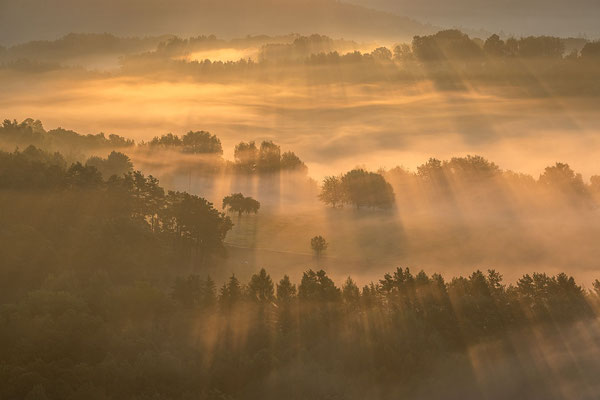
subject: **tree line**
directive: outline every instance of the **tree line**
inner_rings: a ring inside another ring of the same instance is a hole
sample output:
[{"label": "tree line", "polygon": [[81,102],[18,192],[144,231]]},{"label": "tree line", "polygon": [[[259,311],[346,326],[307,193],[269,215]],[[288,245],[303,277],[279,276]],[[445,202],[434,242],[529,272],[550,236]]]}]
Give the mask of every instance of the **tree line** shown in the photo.
[{"label": "tree line", "polygon": [[[594,291],[586,292],[569,275],[526,274],[514,284],[504,285],[500,273],[475,271],[467,277],[457,277],[447,282],[440,274],[413,273],[407,268],[400,268],[361,288],[349,277],[340,287],[322,270],[307,269],[296,286],[287,275],[276,283],[263,268],[243,284],[234,274],[220,286],[208,276],[194,274],[175,278],[167,289],[155,281],[109,282],[100,275],[95,281],[76,276],[55,278],[0,308],[3,344],[0,393],[4,398],[101,399],[132,397],[143,399],[172,399],[301,398],[334,395],[350,398],[365,396],[373,385],[407,396],[430,380],[434,370],[447,359],[453,360],[453,368],[468,374],[468,347],[488,341],[510,342],[509,335],[532,328],[545,335],[557,335],[568,326],[593,319],[600,300],[600,283],[596,281]],[[544,392],[545,388],[533,382],[532,393]],[[297,387],[298,379],[306,383]]]},{"label": "tree line", "polygon": [[465,157],[454,157],[448,160],[431,159],[420,165],[413,171],[400,167],[374,172],[369,172],[363,169],[355,169],[339,176],[327,176],[322,182],[319,198],[322,202],[335,208],[350,205],[358,208],[365,207],[386,209],[393,207],[397,204],[406,205],[413,199],[424,201],[429,200],[436,201],[438,206],[443,202],[458,202],[463,196],[474,201],[473,206],[492,205],[510,206],[509,196],[516,197],[522,196],[531,207],[538,206],[567,205],[574,208],[593,210],[600,204],[600,175],[592,175],[587,183],[583,179],[582,175],[574,171],[568,164],[559,162],[545,168],[537,179],[530,175],[501,169],[498,165],[480,156],[469,155]]},{"label": "tree line", "polygon": [[119,149],[130,148],[135,145],[134,141],[115,134],[109,134],[108,137],[103,133],[83,135],[73,131],[59,128],[46,131],[41,121],[28,118],[19,123],[15,120],[5,119],[0,127],[0,143],[5,147],[10,146],[12,151],[15,146],[25,147],[32,145],[37,147],[55,151],[59,150],[66,151],[74,151],[105,149]]},{"label": "tree line", "polygon": [[[70,201],[77,202],[77,196],[82,203],[93,198],[93,206],[96,207],[94,219],[103,218],[101,225],[112,225],[111,229],[122,224],[129,229],[140,229],[139,234],[151,235],[154,239],[184,254],[188,254],[192,263],[203,264],[213,256],[223,251],[223,239],[232,226],[231,220],[205,199],[185,192],[165,191],[153,176],[146,176],[138,171],[129,171],[121,175],[114,174],[105,178],[93,164],[102,161],[111,161],[111,156],[106,160],[92,158],[86,165],[75,163],[69,166],[59,153],[49,153],[31,146],[23,151],[7,152],[0,152],[0,191],[16,191],[22,194],[43,192],[58,203],[63,195]],[[64,204],[54,204],[60,209],[64,209],[70,202]],[[122,158],[114,152],[112,158]],[[81,209],[82,205],[77,205],[76,209]]]},{"label": "tree line", "polygon": [[[495,34],[483,39],[471,37],[455,28],[430,35],[416,36],[408,43],[401,43],[388,47],[382,46],[366,52],[344,46],[328,47],[325,41],[317,41],[317,45],[311,45],[313,39],[298,40],[294,43],[263,47],[266,57],[258,60],[220,61],[191,61],[152,54],[133,55],[125,58],[121,72],[126,75],[137,76],[166,76],[176,74],[200,81],[251,81],[264,82],[266,76],[288,82],[306,83],[306,76],[311,84],[338,82],[413,83],[429,80],[445,85],[437,87],[464,88],[466,82],[483,86],[488,89],[500,86],[516,90],[522,95],[530,96],[550,93],[564,95],[597,95],[600,89],[597,83],[600,42],[581,39],[547,36],[505,37]],[[331,68],[335,68],[336,73],[331,74]]]},{"label": "tree line", "polygon": [[114,174],[118,175],[132,170],[131,160],[121,151],[167,150],[204,157],[198,159],[196,168],[209,171],[217,167],[224,168],[229,171],[243,173],[272,173],[282,171],[291,171],[306,174],[308,169],[304,162],[292,151],[282,152],[280,146],[268,140],[262,141],[258,147],[254,141],[240,143],[235,147],[234,162],[222,160],[223,149],[220,139],[215,135],[205,131],[190,131],[181,137],[170,133],[155,137],[148,142],[136,143],[132,140],[111,133],[107,138],[104,133],[83,135],[73,131],[60,128],[46,131],[41,121],[29,118],[21,122],[5,120],[0,128],[0,146],[11,150],[17,147],[25,148],[31,145],[49,151],[57,151],[77,154],[78,160],[72,159],[68,161],[83,161],[81,153],[94,153],[104,150],[113,150],[106,159],[93,155],[85,163],[95,166],[107,178]]},{"label": "tree line", "polygon": [[[217,49],[226,43],[211,36],[185,39],[171,37],[157,46],[155,51],[128,54],[121,58],[120,75],[164,77],[173,74],[200,80],[264,80],[265,74],[282,79],[294,80],[298,78],[298,69],[307,70],[311,82],[328,81],[390,81],[449,80],[459,84],[466,79],[481,83],[504,83],[509,87],[525,86],[530,91],[552,90],[562,94],[598,94],[597,63],[600,58],[600,41],[550,36],[503,37],[495,33],[484,39],[471,37],[457,29],[448,29],[429,35],[415,36],[410,43],[402,43],[389,47],[380,47],[368,52],[357,51],[357,43],[341,40],[335,40],[319,35],[277,38],[253,37],[241,40],[262,46],[259,58],[225,62],[217,60],[188,61],[184,56],[195,48]],[[63,67],[55,61],[56,57],[47,57],[49,61],[33,57],[7,61],[0,68],[21,72],[42,72],[70,68],[69,73],[74,74],[74,67]],[[342,68],[335,74],[326,73],[327,65]],[[82,77],[95,73],[81,68],[76,72]],[[534,78],[541,79],[545,85],[541,85]]]}]

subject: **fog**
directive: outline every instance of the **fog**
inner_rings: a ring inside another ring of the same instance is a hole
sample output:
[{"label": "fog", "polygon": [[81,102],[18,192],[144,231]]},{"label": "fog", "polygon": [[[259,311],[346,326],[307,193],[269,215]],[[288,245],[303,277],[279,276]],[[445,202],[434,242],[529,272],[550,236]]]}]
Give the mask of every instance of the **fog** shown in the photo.
[{"label": "fog", "polygon": [[[160,58],[154,69],[145,66],[143,57],[164,57],[151,52],[132,63],[121,58],[122,67],[95,70],[93,61],[83,65],[85,69],[61,69],[35,74],[7,68],[0,77],[5,95],[0,100],[0,107],[6,115],[21,121],[31,116],[42,121],[47,130],[61,127],[84,134],[115,133],[142,143],[167,133],[182,135],[188,131],[205,130],[217,135],[223,146],[223,158],[233,160],[233,149],[239,142],[273,140],[285,151],[293,151],[306,163],[312,183],[280,177],[274,188],[272,179],[256,177],[251,179],[203,173],[197,157],[168,152],[148,153],[142,149],[126,150],[136,168],[158,177],[166,187],[202,195],[217,205],[228,193],[243,192],[264,204],[260,215],[241,218],[227,238],[231,256],[213,269],[213,275],[224,279],[231,270],[245,278],[257,267],[269,267],[276,278],[288,271],[300,271],[314,261],[307,243],[317,233],[327,237],[331,245],[322,263],[336,279],[351,274],[363,284],[398,264],[435,272],[440,269],[453,274],[466,273],[474,268],[499,268],[509,279],[516,279],[521,272],[539,269],[554,273],[566,269],[589,284],[598,272],[596,248],[581,237],[596,237],[597,212],[573,213],[556,206],[553,212],[522,213],[524,204],[540,206],[550,201],[536,194],[513,193],[514,188],[505,188],[509,195],[517,198],[516,204],[483,210],[474,209],[468,196],[455,198],[455,206],[430,201],[428,195],[403,184],[394,187],[398,205],[396,212],[385,214],[328,209],[317,200],[318,186],[325,176],[339,175],[358,166],[375,172],[400,166],[413,172],[431,157],[443,160],[477,154],[498,164],[502,170],[528,174],[537,179],[547,166],[563,161],[587,180],[600,172],[600,117],[593,97],[557,93],[544,78],[525,84],[523,90],[467,78],[457,87],[450,87],[433,71],[430,76],[394,78],[387,72],[372,79],[345,66],[310,66],[297,61],[273,62],[268,57],[301,59],[306,55],[291,45],[295,36],[281,37],[225,41],[203,40],[168,50],[168,57],[183,63],[171,66]],[[224,67],[241,58],[253,59],[257,69],[203,77],[180,68],[208,59],[225,62]],[[371,51],[378,44],[319,40],[312,51]],[[529,94],[527,87],[544,89],[539,93]],[[124,54],[139,51],[139,44]]]},{"label": "fog", "polygon": [[[434,28],[401,17],[329,1],[251,3],[91,1],[78,8],[69,0],[42,3],[30,0],[3,5],[0,33],[7,47],[0,47],[0,296],[0,397],[35,399],[355,399],[520,398],[569,399],[598,398],[600,281],[600,112],[600,43],[580,38],[483,36],[484,41],[452,29],[420,37]],[[19,30],[15,27],[27,16],[31,23]],[[391,10],[389,3],[366,4]]]},{"label": "fog", "polygon": [[14,80],[7,77],[3,82],[4,95],[0,100],[0,105],[5,115],[20,120],[30,117],[42,120],[48,130],[60,126],[83,133],[114,133],[141,141],[169,132],[182,134],[190,130],[207,130],[217,135],[223,143],[228,158],[232,158],[233,147],[241,141],[270,139],[296,152],[309,166],[311,176],[318,179],[362,164],[373,170],[401,165],[413,169],[431,156],[443,159],[468,154],[479,154],[500,164],[503,168],[538,175],[544,167],[558,161],[565,162],[588,177],[598,172],[600,117],[592,100],[587,98],[521,98],[494,93],[439,91],[429,82],[413,85],[390,82],[379,84],[310,84],[244,83],[222,84],[179,81],[152,81],[136,78],[114,78],[73,80],[40,78]]}]

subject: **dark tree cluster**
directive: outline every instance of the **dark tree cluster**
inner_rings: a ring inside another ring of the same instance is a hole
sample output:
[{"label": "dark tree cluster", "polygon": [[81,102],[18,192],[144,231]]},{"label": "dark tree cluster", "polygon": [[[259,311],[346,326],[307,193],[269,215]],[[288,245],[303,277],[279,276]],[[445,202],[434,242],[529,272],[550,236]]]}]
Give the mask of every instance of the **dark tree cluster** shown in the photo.
[{"label": "dark tree cluster", "polygon": [[302,36],[298,37],[291,43],[274,43],[264,45],[261,49],[259,57],[260,61],[268,63],[275,62],[293,62],[304,61],[312,55],[328,53],[335,49],[344,50],[355,49],[359,45],[355,42],[340,40],[334,40],[327,36],[316,34],[308,36]]},{"label": "dark tree cluster", "polygon": [[533,57],[544,58],[552,58],[559,59],[563,57],[565,50],[565,46],[561,39],[557,37],[543,36],[530,36],[517,39],[511,37],[505,41],[501,40],[497,35],[492,35],[484,43],[483,49],[487,55],[503,57],[520,57],[529,58]]},{"label": "dark tree cluster", "polygon": [[450,59],[480,59],[485,55],[495,57],[507,57],[560,59],[564,56],[565,46],[561,38],[546,36],[531,36],[519,38],[508,38],[505,42],[496,33],[487,38],[482,46],[475,40],[458,30],[445,30],[429,36],[416,36],[412,43],[412,50],[417,59],[424,61],[440,61]]},{"label": "dark tree cluster", "polygon": [[223,198],[222,205],[223,209],[226,209],[230,212],[237,212],[239,217],[244,213],[248,214],[252,213],[256,214],[260,208],[260,202],[259,202],[251,197],[245,196],[241,193],[235,193],[230,195]]},{"label": "dark tree cluster", "polygon": [[[511,343],[511,334],[534,327],[540,335],[559,335],[563,328],[595,317],[591,304],[599,304],[600,281],[596,292],[585,292],[572,278],[562,273],[552,277],[542,273],[525,275],[513,285],[505,285],[500,274],[492,270],[446,281],[440,274],[413,273],[407,268],[400,268],[361,288],[349,277],[340,288],[323,270],[303,272],[297,287],[287,275],[276,283],[263,268],[244,283],[234,274],[219,287],[210,276],[194,274],[175,278],[169,288],[147,280],[110,283],[99,274],[92,280],[67,276],[50,279],[21,297],[3,303],[0,311],[2,332],[0,394],[3,398],[88,399],[136,398],[141,399],[198,399],[366,398],[374,383],[388,392],[376,398],[391,399],[400,394],[408,398],[419,382],[427,382],[435,369],[446,360],[452,360],[452,368],[468,375],[469,346],[487,341]],[[534,393],[545,393],[546,388],[537,386]]]},{"label": "dark tree cluster", "polygon": [[311,248],[317,257],[318,258],[320,257],[323,252],[327,249],[328,245],[328,244],[325,238],[324,238],[320,235],[319,235],[312,238],[310,243],[311,247]]},{"label": "dark tree cluster", "polygon": [[91,166],[97,169],[106,180],[112,176],[121,176],[133,171],[133,165],[128,156],[120,152],[112,151],[105,159],[95,156],[90,157],[86,162],[86,166]]},{"label": "dark tree cluster", "polygon": [[403,210],[421,207],[430,210],[439,210],[445,207],[458,208],[468,206],[471,211],[485,210],[494,211],[494,215],[504,215],[503,212],[539,212],[571,209],[581,211],[592,211],[600,205],[600,176],[593,174],[588,183],[584,182],[582,175],[574,171],[568,164],[559,162],[545,168],[537,179],[529,175],[501,169],[498,165],[480,156],[468,156],[462,157],[454,157],[449,160],[430,159],[413,172],[401,167],[375,173],[357,169],[340,176],[330,176],[323,179],[318,197],[322,202],[335,208],[351,205],[357,208],[375,208],[384,209],[393,207],[397,204]]},{"label": "dark tree cluster", "polygon": [[[230,172],[268,174],[284,171],[295,172],[306,175],[308,171],[306,164],[292,151],[282,152],[280,146],[270,141],[263,141],[258,148],[254,142],[242,142],[235,147],[235,162],[222,159],[223,149],[220,139],[215,135],[205,131],[190,131],[181,137],[170,133],[155,137],[149,142],[136,145],[135,141],[111,134],[107,139],[103,133],[95,135],[83,135],[76,132],[60,128],[46,132],[40,121],[29,118],[21,122],[5,120],[0,129],[0,147],[11,151],[17,148],[25,148],[32,145],[47,151],[68,153],[71,158],[67,161],[79,161],[94,167],[101,172],[104,177],[108,178],[114,174],[121,175],[134,169],[130,159],[119,150],[126,148],[137,151],[156,150],[169,150],[197,156],[196,158],[188,158],[174,165],[174,170],[189,172],[191,167],[200,172],[214,172],[224,170]],[[97,155],[103,150],[114,150],[104,159]],[[93,154],[86,162],[82,153]],[[140,158],[142,164],[146,158]]]},{"label": "dark tree cluster", "polygon": [[422,201],[430,200],[439,205],[443,202],[449,203],[464,201],[475,209],[488,206],[497,206],[507,208],[516,206],[511,199],[519,198],[523,200],[521,209],[571,207],[581,210],[590,210],[600,204],[600,181],[596,175],[591,177],[589,184],[585,183],[581,174],[575,172],[568,164],[559,162],[545,168],[537,180],[532,176],[507,170],[503,170],[494,163],[480,156],[455,157],[444,161],[432,158],[425,163],[417,167],[414,173],[399,166],[383,173],[396,190],[399,203],[409,204],[413,197]]},{"label": "dark tree cluster", "polygon": [[234,153],[235,163],[234,165],[236,170],[246,173],[269,173],[283,171],[297,171],[305,174],[307,171],[307,167],[295,153],[287,151],[282,154],[280,147],[271,141],[263,141],[258,148],[253,140],[249,142],[242,142],[236,145]]},{"label": "dark tree cluster", "polygon": [[344,204],[349,204],[359,209],[362,207],[387,209],[393,207],[395,202],[394,192],[391,186],[381,174],[367,171],[363,169],[354,169],[339,177],[331,176],[324,179],[319,196],[319,199],[335,208]]},{"label": "dark tree cluster", "polygon": [[107,33],[96,34],[92,33],[70,33],[55,40],[38,40],[17,44],[4,49],[0,47],[0,61],[33,60],[39,60],[43,62],[63,62],[101,55],[111,55],[116,56],[129,54],[142,51],[147,51],[158,46],[161,41],[161,37],[147,37],[143,38],[131,37],[120,37]]},{"label": "dark tree cluster", "polygon": [[190,131],[182,137],[169,133],[162,136],[153,138],[147,145],[152,148],[157,148],[177,150],[184,153],[199,154],[211,154],[222,155],[223,151],[220,139],[217,136],[205,131]]},{"label": "dark tree cluster", "polygon": [[[525,61],[529,59],[550,59],[577,58],[579,52],[575,49],[574,53],[566,53],[566,40],[558,37],[546,36],[530,36],[517,38],[511,37],[504,40],[497,34],[493,34],[484,41],[472,38],[458,30],[453,29],[441,31],[433,35],[423,36],[415,36],[410,47],[406,44],[398,45],[394,50],[394,59],[400,61],[415,59],[425,62],[453,60],[481,60],[485,57],[521,59]],[[597,42],[585,42],[581,47],[581,58],[592,59]]]},{"label": "dark tree cluster", "polygon": [[0,145],[9,146],[13,148],[16,146],[25,147],[32,145],[46,149],[59,150],[72,150],[79,151],[86,150],[126,148],[134,146],[134,141],[117,135],[111,134],[107,138],[105,134],[101,133],[94,135],[82,135],[72,131],[59,128],[48,131],[44,129],[42,123],[38,120],[34,120],[29,118],[20,123],[16,121],[5,120],[0,128]]},{"label": "dark tree cluster", "polygon": [[[85,238],[100,251],[107,252],[100,259],[113,256],[108,250],[120,238],[126,238],[126,243],[142,240],[145,244],[140,246],[140,250],[151,242],[155,242],[187,257],[187,263],[202,265],[211,257],[223,251],[223,239],[232,226],[230,219],[216,209],[206,199],[183,192],[165,191],[151,175],[147,177],[138,171],[114,174],[105,179],[95,166],[76,163],[69,167],[59,153],[51,154],[29,146],[24,152],[16,151],[12,153],[0,152],[0,190],[3,194],[2,206],[5,211],[12,210],[10,214],[3,215],[5,226],[23,225],[32,230],[32,234],[53,242],[62,238],[67,250],[76,252],[77,246],[69,247],[69,239],[79,243]],[[5,241],[3,254],[10,255],[10,241]],[[102,243],[109,247],[103,249]]]},{"label": "dark tree cluster", "polygon": [[[205,60],[201,62],[163,57],[158,53],[128,57],[122,70],[126,74],[176,74],[200,80],[263,80],[266,73],[279,79],[297,80],[299,76],[309,75],[311,82],[347,81],[352,82],[412,82],[431,79],[442,88],[465,88],[466,82],[493,88],[499,85],[519,91],[520,95],[567,94],[598,94],[598,42],[592,42],[582,39],[536,36],[502,38],[495,34],[486,39],[472,38],[455,28],[425,36],[415,36],[411,44],[401,43],[392,48],[380,47],[370,52],[359,52],[355,44],[342,42],[332,45],[330,38],[316,37],[299,38],[292,44],[274,44],[265,46],[258,61],[246,60],[227,62]],[[287,68],[281,68],[282,62]],[[330,68],[336,68],[332,74]]]},{"label": "dark tree cluster", "polygon": [[414,36],[412,43],[412,50],[417,59],[424,61],[434,61],[445,60],[449,58],[469,59],[481,57],[483,53],[479,45],[468,37],[469,36],[458,30],[444,30],[433,35],[425,36]]}]

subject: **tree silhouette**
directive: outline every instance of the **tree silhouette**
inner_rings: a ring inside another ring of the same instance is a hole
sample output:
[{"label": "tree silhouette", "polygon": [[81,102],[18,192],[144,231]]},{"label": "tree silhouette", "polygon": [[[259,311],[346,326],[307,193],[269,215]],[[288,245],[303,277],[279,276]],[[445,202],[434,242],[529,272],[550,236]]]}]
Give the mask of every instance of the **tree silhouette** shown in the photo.
[{"label": "tree silhouette", "polygon": [[240,283],[235,274],[232,274],[228,281],[222,285],[220,292],[219,301],[220,308],[225,311],[230,311],[237,303],[241,301],[243,296],[242,287]]},{"label": "tree silhouette", "polygon": [[172,148],[181,147],[182,145],[182,140],[176,135],[171,134],[173,133],[169,133],[159,137],[155,137],[147,144],[152,147]]},{"label": "tree silhouette", "polygon": [[167,207],[161,211],[161,225],[180,242],[187,242],[193,246],[197,260],[203,265],[208,260],[208,256],[223,251],[223,241],[227,233],[233,225],[230,219],[213,208],[212,204],[203,198],[183,192],[176,192],[170,191],[166,197]]},{"label": "tree silhouette", "polygon": [[600,61],[600,41],[592,41],[594,42],[589,42],[585,44],[581,51],[581,56],[583,60]]},{"label": "tree silhouette", "polygon": [[182,141],[183,151],[187,153],[202,154],[213,154],[222,155],[223,151],[220,140],[216,136],[204,131],[191,131],[182,137]]},{"label": "tree silhouette", "polygon": [[275,299],[274,294],[274,286],[271,278],[264,268],[262,268],[259,273],[252,276],[250,281],[248,285],[248,295],[250,299],[259,303],[271,303]]},{"label": "tree silhouette", "polygon": [[319,195],[319,199],[326,204],[330,204],[334,209],[338,206],[343,204],[346,200],[346,193],[343,186],[340,178],[334,176],[330,176],[325,178],[321,187],[321,191]]},{"label": "tree silhouette", "polygon": [[277,299],[278,303],[289,303],[296,295],[296,285],[292,284],[288,275],[284,275],[284,276],[277,285]]},{"label": "tree silhouette", "polygon": [[340,289],[336,287],[334,282],[328,277],[325,271],[321,270],[316,272],[311,269],[305,272],[302,277],[301,282],[298,288],[298,297],[304,301],[311,301],[330,302],[339,300],[341,295]]},{"label": "tree silhouette", "polygon": [[235,164],[237,169],[242,172],[251,173],[256,171],[257,167],[259,153],[254,141],[249,142],[242,142],[236,145],[234,152]]},{"label": "tree silhouette", "polygon": [[289,151],[285,152],[281,155],[280,166],[281,170],[296,171],[305,174],[307,173],[308,169],[304,162],[293,152]]},{"label": "tree silhouette", "polygon": [[320,236],[316,236],[311,239],[311,247],[318,259],[327,248],[328,244],[326,241],[323,237],[319,235]]},{"label": "tree silhouette", "polygon": [[354,281],[349,276],[342,287],[342,295],[344,302],[352,306],[356,306],[360,299],[360,291],[358,287]]},{"label": "tree silhouette", "polygon": [[281,167],[281,151],[279,146],[275,144],[271,141],[263,141],[260,147],[257,166],[259,171],[264,172],[272,172],[279,171]]},{"label": "tree silhouette", "polygon": [[100,172],[105,179],[107,179],[114,175],[119,176],[132,172],[133,166],[129,157],[121,152],[112,151],[106,159],[95,156],[89,158],[86,163],[86,166],[93,166]]},{"label": "tree silhouette", "polygon": [[500,57],[506,55],[506,49],[504,41],[500,39],[500,38],[497,34],[493,34],[485,41],[483,49],[487,55],[495,57]]},{"label": "tree silhouette", "polygon": [[391,208],[394,204],[394,193],[391,186],[382,175],[375,173],[366,171],[362,169],[355,169],[345,174],[341,179],[342,186],[346,196],[346,201],[353,205],[358,209],[361,207],[386,208]]},{"label": "tree silhouette", "polygon": [[388,48],[384,47],[380,47],[378,48],[377,48],[371,52],[371,55],[374,59],[382,61],[391,61],[393,55],[391,51]]},{"label": "tree silhouette", "polygon": [[236,193],[225,197],[222,202],[222,207],[230,212],[237,212],[239,217],[244,213],[248,214],[251,213],[257,213],[260,208],[260,202],[259,202],[251,197],[247,197],[240,193]]},{"label": "tree silhouette", "polygon": [[570,198],[585,198],[589,193],[580,173],[576,173],[571,169],[569,165],[564,163],[557,163],[553,166],[546,167],[544,171],[540,176],[539,180],[539,184],[547,188],[557,191]]}]

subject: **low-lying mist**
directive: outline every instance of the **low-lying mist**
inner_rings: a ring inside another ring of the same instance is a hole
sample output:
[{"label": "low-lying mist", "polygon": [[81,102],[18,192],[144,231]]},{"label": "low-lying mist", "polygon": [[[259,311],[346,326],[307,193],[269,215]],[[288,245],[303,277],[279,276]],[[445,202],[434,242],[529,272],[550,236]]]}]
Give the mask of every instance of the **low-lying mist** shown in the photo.
[{"label": "low-lying mist", "polygon": [[[234,216],[234,229],[226,236],[230,256],[215,267],[215,277],[223,278],[232,271],[246,277],[257,267],[268,267],[275,277],[292,270],[298,273],[315,262],[309,246],[310,238],[322,234],[331,245],[318,263],[339,280],[350,274],[363,283],[399,264],[432,272],[441,270],[456,275],[478,268],[498,268],[511,280],[524,271],[541,270],[551,273],[567,270],[583,282],[590,282],[597,273],[598,209],[560,202],[554,194],[522,187],[518,174],[493,187],[472,182],[468,191],[455,181],[444,197],[425,189],[416,181],[402,178],[432,157],[443,160],[477,154],[498,164],[502,170],[527,174],[535,181],[547,167],[561,161],[583,176],[583,181],[600,172],[600,115],[595,107],[596,89],[592,84],[588,93],[579,92],[579,71],[591,80],[595,75],[594,43],[543,37],[514,40],[523,50],[510,56],[497,54],[488,46],[457,31],[445,31],[427,38],[437,52],[431,52],[423,38],[388,50],[371,41],[362,43],[317,35],[255,36],[226,40],[210,36],[182,39],[174,37],[120,38],[109,35],[71,35],[54,42],[36,42],[8,48],[3,56],[10,61],[0,69],[3,92],[0,103],[4,116],[20,120],[30,117],[42,120],[46,129],[61,127],[86,134],[118,134],[142,144],[168,132],[178,135],[203,129],[219,137],[225,160],[234,160],[234,147],[241,142],[275,141],[283,151],[293,151],[308,166],[308,176],[290,172],[273,175],[240,175],[220,166],[207,171],[200,156],[174,151],[150,151],[142,145],[121,149],[141,172],[157,177],[166,188],[198,194],[220,207],[224,196],[240,192],[262,203],[259,215]],[[394,188],[396,204],[390,211],[328,208],[317,199],[322,178],[343,173],[357,167],[382,172]],[[58,146],[48,149],[62,152],[70,161],[84,161],[90,156],[106,157],[111,149],[83,150]],[[118,59],[118,67],[95,68],[96,57]],[[545,49],[548,44],[555,50],[538,58],[528,56],[526,51]],[[491,43],[506,51],[510,43],[490,36]],[[43,63],[62,60],[66,64],[47,69]],[[27,57],[34,64],[20,63],[19,57]],[[591,51],[582,56],[585,44]]]},{"label": "low-lying mist", "polygon": [[597,165],[600,119],[591,98],[518,98],[478,92],[441,92],[429,83],[411,85],[394,83],[309,85],[268,83],[223,84],[171,81],[151,81],[135,78],[108,78],[79,81],[51,80],[41,78],[24,81],[3,79],[4,96],[0,100],[0,105],[5,115],[21,120],[32,116],[41,119],[48,128],[62,127],[86,133],[116,133],[141,141],[169,132],[176,134],[199,129],[218,134],[230,159],[233,146],[240,141],[269,139],[295,151],[309,166],[311,175],[318,178],[362,164],[372,169],[402,165],[411,169],[429,157],[446,158],[459,155],[479,154],[500,163],[505,168],[536,175],[547,165],[557,161],[566,162],[586,176],[593,174]]}]

